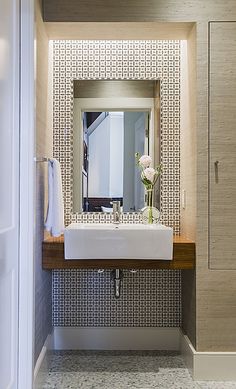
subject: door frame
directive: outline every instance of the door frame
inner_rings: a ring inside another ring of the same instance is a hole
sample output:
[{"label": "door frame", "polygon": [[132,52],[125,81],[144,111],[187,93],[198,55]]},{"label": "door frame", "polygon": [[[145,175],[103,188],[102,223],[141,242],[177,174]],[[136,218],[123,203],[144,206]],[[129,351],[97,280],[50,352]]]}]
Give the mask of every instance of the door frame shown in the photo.
[{"label": "door frame", "polygon": [[34,165],[35,135],[35,88],[34,84],[35,80],[35,31],[34,0],[21,0],[20,5],[20,38],[21,47],[20,57],[21,59],[20,72],[20,169],[19,173],[20,179],[20,202],[19,255],[19,343],[18,366],[18,388],[32,389],[33,381],[33,370],[34,360],[33,356],[34,348],[34,183],[35,169]]}]

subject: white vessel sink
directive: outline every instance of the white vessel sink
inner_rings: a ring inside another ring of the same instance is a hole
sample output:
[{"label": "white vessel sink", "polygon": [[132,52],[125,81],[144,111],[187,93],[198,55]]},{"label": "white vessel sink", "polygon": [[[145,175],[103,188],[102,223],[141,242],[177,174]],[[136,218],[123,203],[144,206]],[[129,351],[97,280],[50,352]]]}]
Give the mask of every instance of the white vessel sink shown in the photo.
[{"label": "white vessel sink", "polygon": [[112,224],[75,223],[72,223],[66,228],[64,233],[65,245],[65,259],[134,259],[171,260],[173,249],[173,229],[160,224],[147,225],[141,224],[120,224],[116,225]]}]

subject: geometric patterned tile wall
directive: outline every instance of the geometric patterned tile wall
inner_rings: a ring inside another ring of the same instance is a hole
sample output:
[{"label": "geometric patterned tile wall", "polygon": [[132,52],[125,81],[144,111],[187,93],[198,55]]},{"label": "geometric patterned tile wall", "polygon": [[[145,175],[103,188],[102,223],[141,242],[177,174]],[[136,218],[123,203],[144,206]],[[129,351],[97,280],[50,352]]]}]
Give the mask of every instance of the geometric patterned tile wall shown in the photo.
[{"label": "geometric patterned tile wall", "polygon": [[124,275],[121,292],[121,296],[118,300],[114,296],[113,285],[110,274],[107,270],[100,274],[95,270],[55,270],[53,277],[53,299],[54,303],[53,318],[53,326],[110,326],[114,327],[118,326],[125,327],[179,327],[181,323],[181,314],[180,271],[166,270],[141,270],[134,274],[126,270],[124,271]]},{"label": "geometric patterned tile wall", "polygon": [[[53,41],[53,154],[61,163],[66,226],[72,221],[95,222],[110,222],[110,215],[99,213],[73,213],[72,199],[73,137],[73,79],[147,79],[160,80],[160,99],[161,105],[160,116],[161,162],[163,166],[160,187],[160,204],[162,220],[165,224],[171,226],[178,235],[180,231],[180,47],[180,41],[60,41]],[[53,326],[164,326],[179,326],[181,321],[181,284],[180,271],[158,270],[141,270],[134,274],[124,270],[124,277],[121,296],[119,300],[114,299],[113,288],[109,271],[99,274],[94,270],[54,270],[53,275]],[[127,223],[141,222],[139,213],[123,214],[123,221]]]},{"label": "geometric patterned tile wall", "polygon": [[65,209],[65,225],[78,218],[79,214],[73,214],[72,197],[72,180],[73,156],[72,152],[73,138],[73,79],[145,79],[160,80],[160,99],[161,105],[160,116],[161,162],[163,166],[160,188],[160,204],[162,219],[164,223],[174,228],[176,235],[180,230],[180,105],[180,41],[173,40],[159,41],[76,41],[68,41],[59,40],[53,42],[53,90],[54,156],[61,162]]}]

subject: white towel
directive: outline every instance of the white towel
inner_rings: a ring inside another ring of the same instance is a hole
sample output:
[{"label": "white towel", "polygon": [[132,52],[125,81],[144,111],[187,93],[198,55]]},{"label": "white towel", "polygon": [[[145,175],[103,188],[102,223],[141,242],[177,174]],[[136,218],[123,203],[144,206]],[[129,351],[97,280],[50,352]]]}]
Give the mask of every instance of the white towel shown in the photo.
[{"label": "white towel", "polygon": [[48,167],[48,207],[46,220],[45,224],[45,228],[50,232],[52,236],[59,237],[64,231],[64,210],[62,188],[62,184],[60,163],[55,159],[53,158],[49,160]]}]

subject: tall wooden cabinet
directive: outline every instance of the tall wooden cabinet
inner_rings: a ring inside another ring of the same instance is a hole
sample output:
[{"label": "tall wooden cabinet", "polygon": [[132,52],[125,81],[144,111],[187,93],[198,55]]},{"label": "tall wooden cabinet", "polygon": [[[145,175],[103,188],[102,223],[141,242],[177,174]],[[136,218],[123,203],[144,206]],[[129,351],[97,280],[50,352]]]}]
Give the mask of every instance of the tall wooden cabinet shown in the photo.
[{"label": "tall wooden cabinet", "polygon": [[209,24],[209,266],[213,269],[226,269],[224,270],[236,269],[236,22],[213,22]]}]

